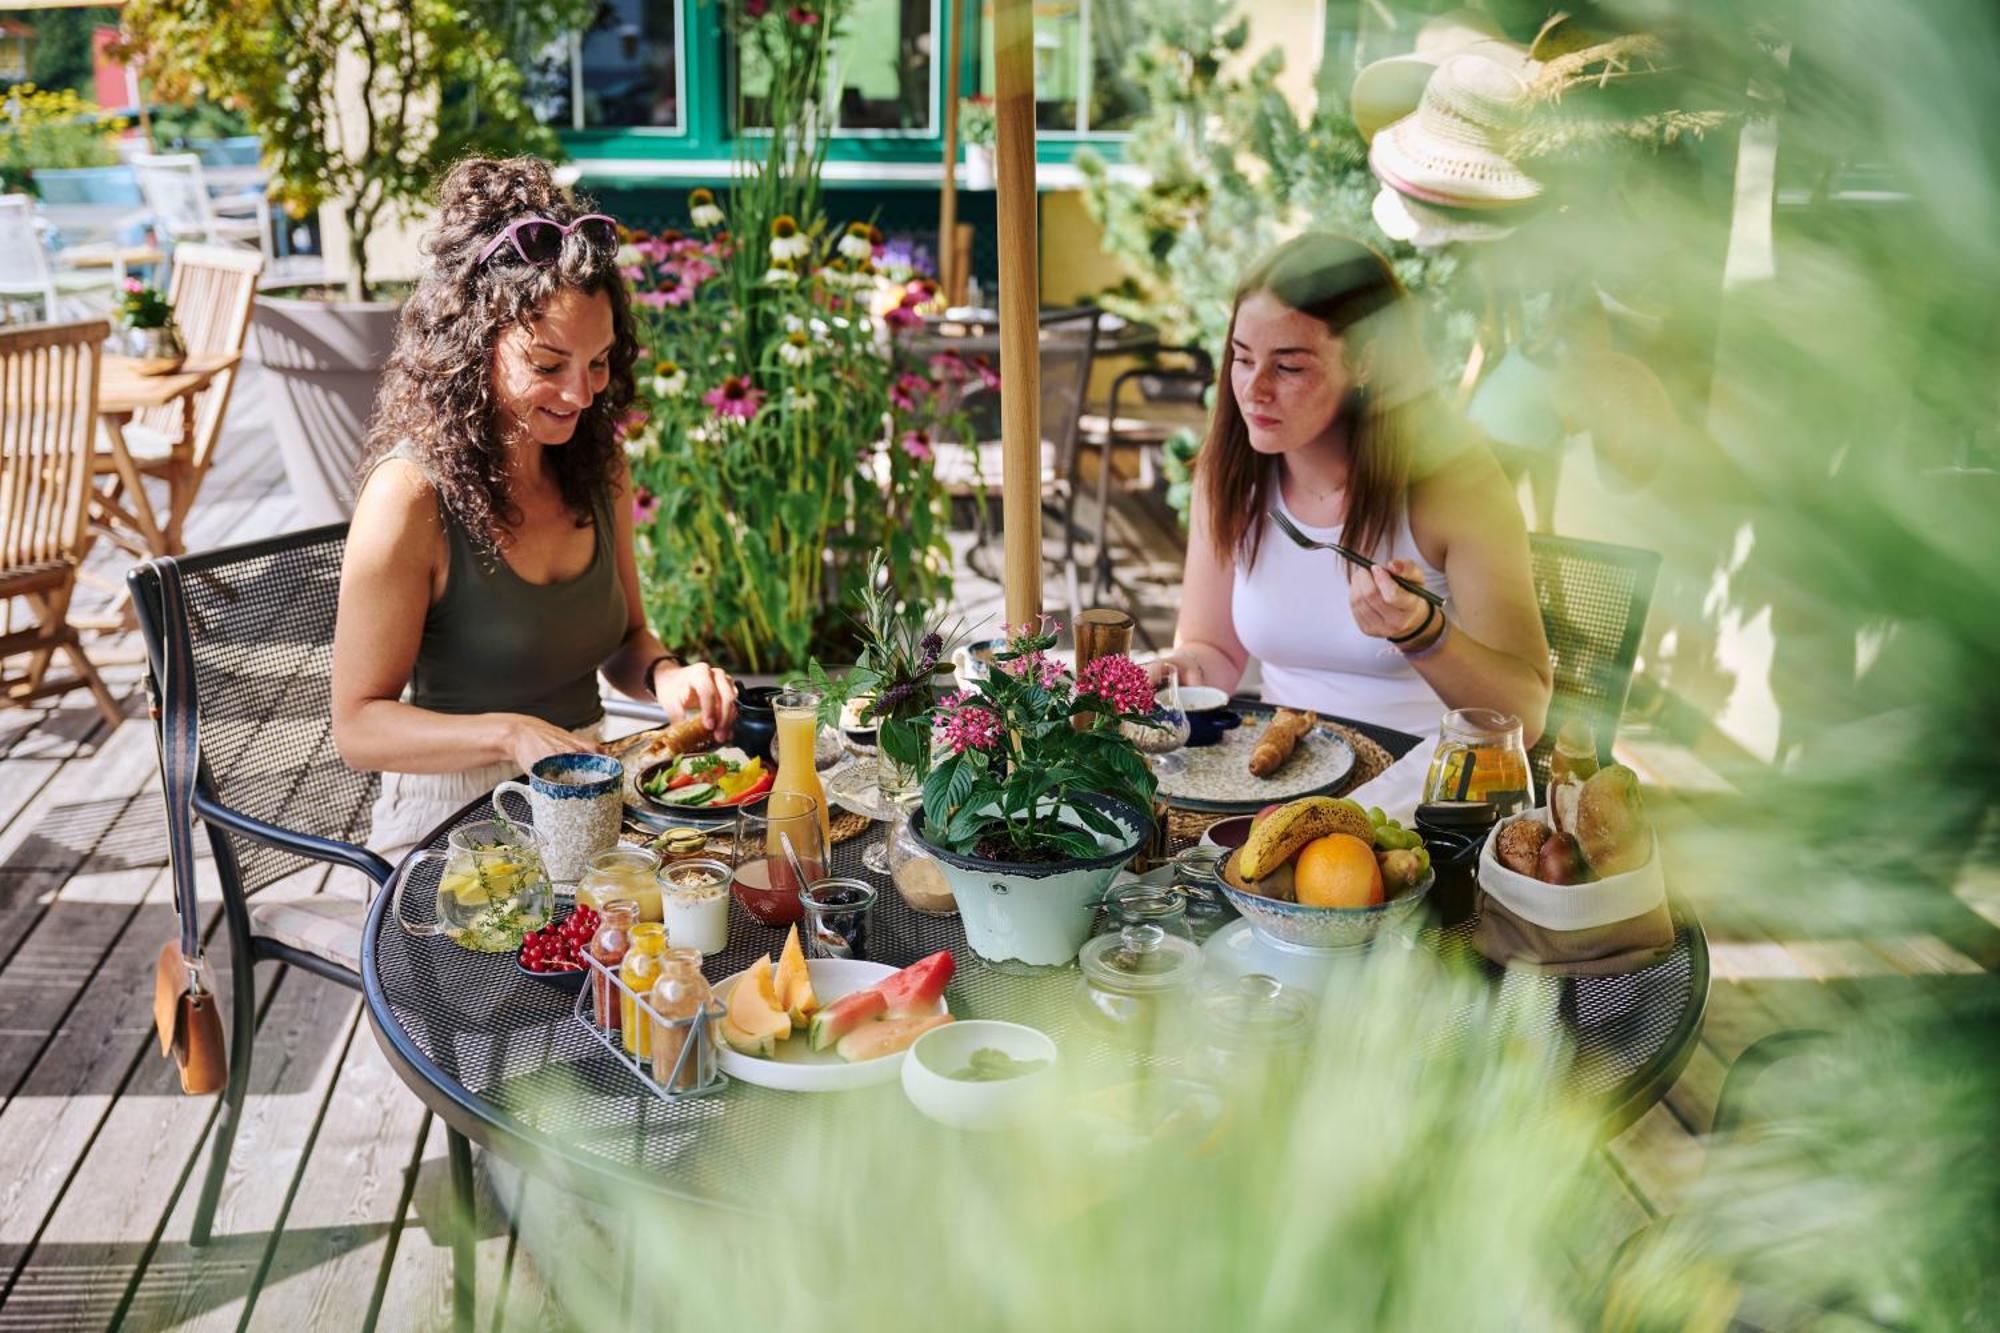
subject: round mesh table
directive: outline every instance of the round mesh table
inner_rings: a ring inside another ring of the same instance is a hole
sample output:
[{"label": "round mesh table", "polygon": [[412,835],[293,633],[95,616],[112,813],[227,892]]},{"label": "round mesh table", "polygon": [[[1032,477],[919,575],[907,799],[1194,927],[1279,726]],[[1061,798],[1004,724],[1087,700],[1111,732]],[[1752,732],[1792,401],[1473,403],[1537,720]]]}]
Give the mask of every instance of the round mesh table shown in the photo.
[{"label": "round mesh table", "polygon": [[[746,1203],[756,1195],[758,1168],[778,1142],[827,1095],[881,1098],[887,1115],[908,1113],[898,1084],[849,1094],[785,1094],[735,1082],[718,1093],[667,1103],[609,1054],[572,1014],[573,992],[521,973],[510,954],[474,954],[441,938],[412,936],[393,921],[387,894],[377,894],[369,917],[364,949],[364,984],[370,1019],[396,1071],[454,1130],[532,1168],[569,1167],[574,1186],[628,1189],[641,1180],[666,1193],[721,1203]],[[1516,973],[1512,983],[1553,991],[1549,1014],[1566,1028],[1576,1053],[1564,1076],[1573,1089],[1604,1105],[1607,1133],[1623,1127],[1659,1100],[1687,1060],[1699,1030],[1708,989],[1707,943],[1697,919],[1677,905],[1675,947],[1662,961],[1630,975],[1566,979]],[[957,918],[913,913],[886,880],[862,868],[861,853],[882,831],[880,825],[832,850],[829,874],[867,878],[879,887],[869,956],[899,966],[941,949],[953,949],[959,965],[946,997],[957,1016],[1006,1018],[1041,1027],[1064,1045],[1066,1058],[1117,1059],[1073,1028],[1075,969],[1031,979],[1002,975],[970,953]],[[782,945],[784,929],[759,925],[732,901],[729,948],[705,964],[711,982],[728,976]],[[490,813],[482,798],[439,828],[425,845],[441,848],[450,829]],[[1470,935],[1470,922],[1422,936],[1434,948]]]}]

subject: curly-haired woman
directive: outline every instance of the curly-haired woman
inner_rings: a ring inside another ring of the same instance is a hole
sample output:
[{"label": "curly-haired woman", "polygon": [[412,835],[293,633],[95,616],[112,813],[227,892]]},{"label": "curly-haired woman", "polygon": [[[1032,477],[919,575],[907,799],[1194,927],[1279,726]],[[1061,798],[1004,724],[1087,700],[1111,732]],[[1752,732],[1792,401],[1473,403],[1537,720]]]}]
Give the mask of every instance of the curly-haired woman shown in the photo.
[{"label": "curly-haired woman", "polygon": [[372,422],[364,478],[347,542],[335,639],[332,701],[335,743],[349,765],[385,772],[370,842],[385,855],[408,847],[459,806],[549,754],[598,749],[599,673],[625,695],[659,700],[672,721],[698,714],[725,737],[735,721],[735,685],[718,668],[675,660],[645,624],[634,548],[632,496],[619,435],[634,396],[635,333],[627,292],[616,262],[616,225],[570,198],[541,160],[465,160],[444,178],[427,269],[406,304]]}]

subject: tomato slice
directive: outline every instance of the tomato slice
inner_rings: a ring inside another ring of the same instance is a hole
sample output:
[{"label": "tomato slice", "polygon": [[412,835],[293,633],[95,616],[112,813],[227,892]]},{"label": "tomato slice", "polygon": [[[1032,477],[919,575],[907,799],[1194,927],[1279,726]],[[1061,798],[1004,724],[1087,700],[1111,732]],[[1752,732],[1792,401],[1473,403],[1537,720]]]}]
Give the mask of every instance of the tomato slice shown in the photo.
[{"label": "tomato slice", "polygon": [[694,783],[696,779],[692,773],[682,771],[674,774],[667,784],[667,789],[672,790],[682,788]]}]

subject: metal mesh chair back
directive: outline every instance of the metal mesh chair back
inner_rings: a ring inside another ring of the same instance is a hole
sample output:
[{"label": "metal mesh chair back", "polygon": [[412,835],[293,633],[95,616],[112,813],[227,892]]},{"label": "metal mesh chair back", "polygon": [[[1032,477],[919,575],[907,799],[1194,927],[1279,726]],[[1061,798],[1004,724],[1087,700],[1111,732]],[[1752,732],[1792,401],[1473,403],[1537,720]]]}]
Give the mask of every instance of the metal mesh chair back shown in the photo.
[{"label": "metal mesh chair back", "polygon": [[[288,832],[365,846],[379,774],[355,772],[334,748],[331,718],[332,644],[346,526],[333,525],[183,558],[179,561],[194,657],[200,748],[208,788],[223,806]],[[302,869],[309,861],[295,853],[231,834],[242,890],[246,894]]]},{"label": "metal mesh chair back", "polygon": [[1544,790],[1555,739],[1564,722],[1580,717],[1591,724],[1601,759],[1608,760],[1626,698],[1661,559],[1658,553],[1634,548],[1535,534],[1530,543],[1534,586],[1551,652],[1554,674],[1554,691],[1543,735],[1529,755],[1537,790]]}]

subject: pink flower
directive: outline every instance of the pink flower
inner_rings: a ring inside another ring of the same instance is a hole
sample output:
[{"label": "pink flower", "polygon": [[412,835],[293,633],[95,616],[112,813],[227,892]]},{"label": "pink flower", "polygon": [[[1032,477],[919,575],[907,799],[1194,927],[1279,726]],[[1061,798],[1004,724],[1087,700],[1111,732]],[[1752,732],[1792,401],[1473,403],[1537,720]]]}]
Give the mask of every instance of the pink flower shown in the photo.
[{"label": "pink flower", "polygon": [[900,440],[900,446],[911,458],[928,463],[935,455],[927,430],[913,429],[906,432]]},{"label": "pink flower", "polygon": [[644,526],[651,523],[659,512],[660,502],[647,488],[641,486],[636,489],[633,499],[633,510],[634,520],[637,525]]},{"label": "pink flower", "polygon": [[670,303],[670,297],[667,292],[659,291],[634,292],[633,299],[635,303],[655,308],[666,308]]},{"label": "pink flower", "polygon": [[883,320],[892,329],[897,330],[913,328],[921,324],[921,317],[908,306],[899,305],[884,313]]},{"label": "pink flower", "polygon": [[123,290],[129,293],[136,294],[145,290],[145,284],[135,277],[126,277],[123,282]]},{"label": "pink flower", "polygon": [[1093,696],[1103,699],[1121,714],[1140,716],[1150,715],[1154,709],[1154,692],[1143,668],[1123,654],[1095,659],[1085,667],[1078,680],[1077,692],[1079,696]]},{"label": "pink flower", "polygon": [[932,379],[941,383],[954,384],[963,382],[971,377],[971,371],[964,359],[955,349],[947,349],[929,358],[928,366]]},{"label": "pink flower", "polygon": [[1044,652],[1037,650],[1001,663],[1001,668],[1009,674],[1021,678],[1031,678],[1044,689],[1051,689],[1060,683],[1065,673],[1061,664],[1048,658]]},{"label": "pink flower", "polygon": [[692,288],[716,276],[719,270],[698,255],[688,255],[681,260],[678,269],[681,280],[687,287]]},{"label": "pink flower", "polygon": [[747,17],[754,19],[760,18],[767,12],[769,7],[768,0],[744,0],[744,11]]},{"label": "pink flower", "polygon": [[702,401],[709,406],[718,418],[748,420],[756,415],[765,396],[764,392],[754,387],[746,377],[729,376],[716,388],[703,395]]},{"label": "pink flower", "polygon": [[628,438],[645,426],[649,419],[648,412],[636,407],[629,410],[619,424],[618,430],[621,437]]},{"label": "pink flower", "polygon": [[798,6],[794,6],[788,10],[788,20],[796,26],[810,26],[816,24],[819,20],[819,15],[808,9]]},{"label": "pink flower", "polygon": [[975,354],[971,360],[971,367],[986,389],[997,392],[1001,383],[1000,375],[987,356],[983,354]]},{"label": "pink flower", "polygon": [[892,405],[905,412],[914,412],[927,399],[932,390],[931,382],[921,376],[906,372],[900,376],[890,389],[889,395]]},{"label": "pink flower", "polygon": [[658,265],[666,262],[673,253],[673,246],[668,242],[659,238],[652,238],[636,244],[635,248],[653,264]]},{"label": "pink flower", "polygon": [[641,266],[628,266],[620,269],[621,276],[629,283],[638,283],[644,280],[646,276],[646,269]]},{"label": "pink flower", "polygon": [[959,706],[945,719],[942,731],[943,739],[956,755],[971,749],[989,751],[997,748],[1000,736],[999,718],[989,709],[979,706]]}]

